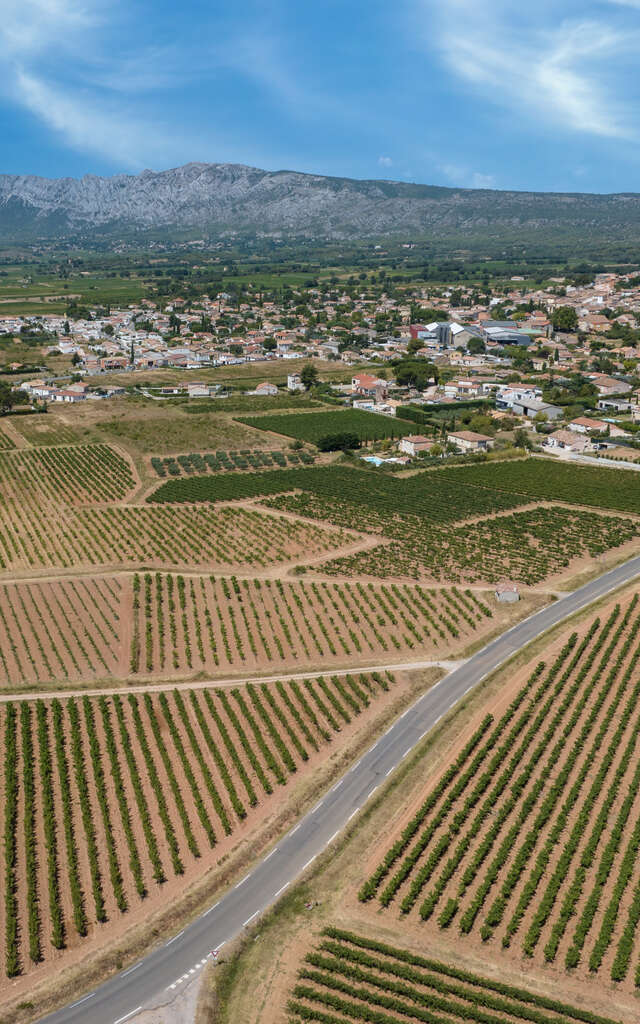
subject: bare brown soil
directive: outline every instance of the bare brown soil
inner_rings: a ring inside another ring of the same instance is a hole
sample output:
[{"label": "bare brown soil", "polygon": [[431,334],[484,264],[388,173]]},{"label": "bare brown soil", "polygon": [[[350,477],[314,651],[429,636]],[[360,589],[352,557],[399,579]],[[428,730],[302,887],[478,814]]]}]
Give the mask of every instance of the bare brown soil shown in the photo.
[{"label": "bare brown soil", "polygon": [[[258,776],[234,738],[250,782],[259,798],[256,809],[249,807],[246,787],[241,782],[210,714],[202,690],[195,696],[246,809],[247,817],[240,823],[229,803],[190,700],[183,695],[191,726],[232,821],[233,831],[226,839],[213,811],[199,763],[192,759],[191,766],[216,832],[216,844],[211,848],[192,799],[191,791],[157,698],[151,702],[164,744],[171,749],[170,762],[201,856],[192,856],[172,792],[171,783],[150,725],[149,711],[142,700],[137,704],[176,836],[184,874],[174,874],[165,826],[159,817],[156,792],[144,768],[129,703],[124,699],[125,720],[135,759],[142,767],[141,780],[167,881],[160,885],[152,879],[147,842],[137,821],[133,830],[149,892],[142,901],[135,893],[129,873],[129,846],[122,832],[97,701],[92,701],[108,799],[110,821],[116,831],[116,853],[124,877],[128,908],[124,914],[117,911],[106,853],[106,831],[98,800],[81,700],[79,706],[87,782],[98,849],[100,874],[108,913],[107,923],[96,924],[84,826],[74,776],[72,780],[74,830],[78,847],[80,876],[89,923],[89,936],[81,939],[74,931],[65,875],[61,878],[67,937],[64,951],[52,951],[43,929],[44,962],[35,966],[24,956],[22,976],[3,986],[0,1008],[14,1006],[12,1021],[29,1019],[29,1011],[16,1012],[16,1003],[38,993],[38,1017],[50,1004],[49,997],[74,976],[78,964],[82,986],[92,983],[93,971],[122,964],[128,948],[135,956],[150,934],[165,934],[179,926],[180,913],[192,913],[228,883],[233,874],[245,869],[265,846],[283,832],[349,764],[397,712],[440,675],[433,673],[400,674],[387,693],[379,690],[368,709],[341,726],[338,740],[320,741],[318,754],[311,750],[307,763],[296,757],[297,769],[286,785],[277,785],[258,750],[258,760],[271,780],[273,794],[265,794]],[[119,735],[117,745],[129,808],[135,812],[135,800]],[[167,694],[184,748],[190,743],[188,733],[176,714],[174,698]],[[73,765],[69,720],[65,717],[66,748],[72,773]],[[224,706],[216,700],[217,711],[231,733],[234,726]],[[58,857],[64,862],[66,855],[61,833]],[[117,719],[110,701],[110,719],[117,732]],[[63,812],[56,787],[56,814]],[[284,713],[291,727],[297,728],[286,708]],[[241,721],[248,736],[253,736],[246,720]],[[0,712],[0,730],[5,724]],[[238,707],[229,696],[230,707]]]},{"label": "bare brown soil", "polygon": [[[610,955],[595,978],[583,967],[568,973],[564,968],[565,940],[555,964],[546,964],[540,949],[533,958],[523,956],[518,946],[502,951],[499,941],[482,942],[477,934],[461,936],[455,922],[445,929],[439,928],[435,919],[423,923],[417,914],[400,915],[397,909],[379,910],[374,903],[362,904],[357,899],[357,891],[452,759],[460,751],[487,710],[499,718],[529,674],[532,666],[541,657],[550,664],[573,627],[582,638],[595,613],[592,608],[569,627],[557,628],[546,642],[538,641],[527,662],[519,656],[509,668],[498,671],[461,707],[455,709],[424,742],[421,752],[393,776],[372,807],[354,825],[340,848],[322,860],[307,881],[290,893],[245,936],[241,946],[225,952],[223,965],[205,974],[198,1024],[227,1024],[240,1019],[247,1024],[283,1024],[287,1019],[285,1008],[300,962],[325,925],[335,925],[478,973],[632,1024],[637,1021],[637,999],[633,983],[634,957],[631,964],[631,977],[622,984],[614,984],[609,978]],[[597,612],[603,623],[616,603],[610,598],[600,603]],[[590,869],[577,909],[579,915],[590,890],[594,868]],[[603,799],[601,794],[581,844],[585,843]],[[577,812],[573,807],[563,837],[568,835]],[[559,907],[572,876],[570,872],[555,907]],[[640,870],[636,863],[628,893],[637,882]],[[632,812],[632,822],[637,821],[640,808],[636,799]],[[621,803],[617,798],[609,820],[614,820]],[[624,612],[634,588],[620,601]],[[613,769],[620,763],[621,751],[616,751]],[[606,883],[605,896],[611,893],[612,879]],[[306,911],[305,904],[318,900],[318,905]],[[629,898],[620,905],[623,913],[628,910]],[[573,917],[568,930],[572,934],[577,918]],[[594,763],[594,774],[605,751]],[[558,863],[555,852],[549,870]]]}]

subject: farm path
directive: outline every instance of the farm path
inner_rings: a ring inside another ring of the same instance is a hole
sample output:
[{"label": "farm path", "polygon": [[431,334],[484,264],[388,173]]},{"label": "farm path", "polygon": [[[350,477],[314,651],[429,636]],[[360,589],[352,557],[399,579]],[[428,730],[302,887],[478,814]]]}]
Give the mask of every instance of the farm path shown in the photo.
[{"label": "farm path", "polygon": [[[33,701],[52,698],[65,699],[79,696],[101,696],[166,692],[168,690],[189,691],[194,690],[231,688],[255,682],[265,683],[286,682],[308,679],[323,674],[323,669],[310,667],[307,671],[296,673],[280,673],[273,675],[254,674],[223,679],[211,679],[174,682],[167,680],[156,683],[133,685],[124,684],[118,687],[89,689],[50,690],[34,691],[16,694],[0,694],[0,704],[18,701]],[[463,665],[463,660],[417,660],[394,663],[385,663],[344,668],[331,668],[324,671],[334,676],[346,676],[354,673],[363,674],[413,671],[437,667],[450,673]]]}]

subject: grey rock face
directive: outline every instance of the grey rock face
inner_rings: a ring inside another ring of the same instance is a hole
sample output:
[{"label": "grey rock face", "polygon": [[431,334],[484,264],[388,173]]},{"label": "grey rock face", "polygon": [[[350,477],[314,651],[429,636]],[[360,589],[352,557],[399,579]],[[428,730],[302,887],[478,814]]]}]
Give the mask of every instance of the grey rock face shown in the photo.
[{"label": "grey rock face", "polygon": [[389,235],[442,236],[459,231],[490,236],[523,231],[536,234],[547,229],[576,232],[584,236],[617,229],[626,237],[640,225],[640,196],[633,194],[601,195],[515,192],[445,188],[388,181],[364,181],[284,171],[270,172],[242,165],[192,163],[159,173],[147,170],[138,175],[50,179],[28,176],[0,175],[0,239],[52,237],[79,232],[121,233],[165,229],[226,233],[275,235],[346,239]]}]

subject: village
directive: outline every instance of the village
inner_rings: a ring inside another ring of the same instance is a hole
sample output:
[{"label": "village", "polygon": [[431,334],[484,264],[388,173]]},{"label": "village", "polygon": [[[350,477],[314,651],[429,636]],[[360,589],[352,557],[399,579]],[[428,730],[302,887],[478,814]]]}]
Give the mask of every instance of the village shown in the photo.
[{"label": "village", "polygon": [[[401,440],[396,453],[386,453],[394,462],[420,456],[488,451],[505,431],[526,427],[528,443],[562,456],[596,455],[632,462],[636,459],[634,436],[640,425],[636,369],[640,356],[640,279],[604,272],[585,285],[571,285],[561,277],[550,279],[546,287],[526,291],[515,278],[504,294],[484,301],[473,289],[440,289],[376,295],[354,288],[301,288],[279,303],[257,295],[254,302],[239,302],[228,293],[187,302],[179,297],[163,304],[148,301],[122,309],[92,311],[87,319],[58,315],[0,317],[0,338],[19,340],[27,332],[38,332],[50,342],[41,349],[45,368],[35,377],[21,373],[21,363],[12,361],[3,368],[13,375],[13,388],[41,407],[121,396],[132,389],[155,402],[174,397],[223,400],[231,392],[205,371],[248,364],[281,364],[286,372],[286,392],[304,392],[318,375],[305,380],[304,367],[317,361],[353,370],[352,377],[325,385],[325,395],[335,402],[384,415],[405,417],[406,409],[469,410],[463,424],[452,420],[449,431],[438,419],[438,430],[419,431]],[[243,394],[275,399],[283,390],[271,378],[243,390]],[[68,358],[68,372],[60,377],[45,371],[47,358],[54,355]],[[170,383],[154,378],[153,371],[189,371],[182,380],[174,372]]]}]

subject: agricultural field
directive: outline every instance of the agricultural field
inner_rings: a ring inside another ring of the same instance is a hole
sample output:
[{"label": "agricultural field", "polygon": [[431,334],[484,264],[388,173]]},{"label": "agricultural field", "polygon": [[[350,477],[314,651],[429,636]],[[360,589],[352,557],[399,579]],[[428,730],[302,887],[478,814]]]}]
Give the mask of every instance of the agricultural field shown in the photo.
[{"label": "agricultural field", "polygon": [[0,484],[3,504],[14,504],[26,507],[41,507],[47,503],[74,505],[84,505],[96,502],[120,502],[131,492],[136,482],[130,463],[111,446],[100,444],[22,449],[0,453]]},{"label": "agricultural field", "polygon": [[284,409],[297,411],[323,408],[323,402],[301,393],[292,393],[285,391],[278,394],[266,396],[246,394],[234,391],[225,398],[195,399],[187,399],[181,410],[189,414],[199,414],[203,412],[230,413],[253,413],[272,412]]},{"label": "agricultural field", "polygon": [[447,523],[511,509],[529,502],[524,496],[506,494],[475,486],[461,487],[457,480],[450,481],[430,472],[417,473],[409,477],[390,476],[370,470],[338,465],[282,470],[253,474],[249,477],[226,479],[220,477],[193,477],[188,481],[168,481],[157,489],[148,500],[155,502],[188,501],[229,501],[301,491],[302,494],[290,499],[284,498],[273,503],[275,507],[313,518],[327,519],[342,525],[350,524],[373,533],[385,533],[390,523],[397,529],[404,529],[404,516],[418,516],[430,523]]},{"label": "agricultural field", "polygon": [[68,569],[91,566],[124,566],[144,564],[157,568],[185,566],[222,570],[244,567],[263,568],[274,564],[308,560],[357,543],[358,537],[343,530],[330,530],[310,522],[292,520],[251,509],[169,506],[160,508],[130,505],[57,509],[39,514],[34,507],[26,508],[16,504],[0,508],[0,570],[11,571],[57,567]]},{"label": "agricultural field", "polygon": [[164,458],[152,457],[151,466],[159,477],[175,477],[197,473],[257,470],[267,468],[303,465],[312,465],[315,460],[314,456],[305,451],[296,452],[244,450],[240,451],[221,451],[202,453],[193,453]]},{"label": "agricultural field", "polygon": [[640,514],[640,478],[637,473],[623,469],[584,466],[557,462],[547,459],[531,458],[509,462],[495,462],[441,470],[444,477],[463,486],[471,485],[516,494],[527,495],[532,501],[557,501]]},{"label": "agricultural field", "polygon": [[485,707],[446,756],[444,773],[418,794],[389,827],[386,840],[372,855],[358,895],[363,904],[409,931],[418,925],[424,942],[436,943],[439,932],[454,936],[462,953],[492,960],[498,969],[523,971],[523,962],[540,973],[551,966],[556,986],[563,971],[588,990],[615,982],[622,992],[634,993],[640,985],[640,769],[638,762],[640,675],[640,605],[637,593],[628,594],[546,648],[541,661],[532,661],[516,674],[509,673],[495,713]]},{"label": "agricultural field", "polygon": [[15,449],[16,446],[13,438],[8,431],[4,429],[2,422],[0,420],[0,451]]},{"label": "agricultural field", "polygon": [[91,433],[89,429],[78,429],[62,417],[50,413],[38,414],[13,417],[12,423],[28,444],[34,446],[50,446],[86,443],[87,435]]},{"label": "agricultural field", "polygon": [[352,664],[383,661],[412,652],[422,657],[461,647],[478,633],[486,632],[494,615],[489,605],[493,595],[454,588],[429,591],[419,586],[330,583],[326,582],[193,576],[148,573],[134,576],[135,607],[130,672],[152,674],[205,670],[210,673],[231,668],[254,670],[345,662]]},{"label": "agricultural field", "polygon": [[371,1021],[383,1024],[405,1024],[411,1022],[459,1024],[470,1021],[476,1024],[497,1024],[535,1021],[539,1024],[616,1024],[612,1020],[567,1004],[561,1000],[547,997],[473,973],[364,936],[333,927],[327,927],[302,962],[286,1008],[288,1024],[300,1024],[304,1021],[320,1021],[326,1024],[346,1024],[350,1021]]},{"label": "agricultural field", "polygon": [[280,415],[237,418],[239,422],[263,431],[268,431],[314,444],[321,438],[327,435],[347,432],[356,434],[364,442],[388,438],[399,438],[415,432],[415,424],[382,415],[354,409],[339,410],[313,413],[305,413],[298,416],[292,413]]},{"label": "agricultural field", "polygon": [[492,594],[453,588],[429,591],[418,586],[357,584],[159,573],[155,572],[12,582],[0,585],[0,686],[16,688],[65,681],[123,679],[138,675],[164,679],[206,671],[209,676],[240,669],[255,672],[316,665],[380,663],[413,652],[421,657],[454,651],[503,620],[502,609],[491,611]]},{"label": "agricultural field", "polygon": [[[586,561],[631,544],[640,533],[640,520],[585,509],[534,503],[528,495],[476,483],[477,477],[468,478],[468,468],[428,470],[404,478],[337,464],[230,476],[219,473],[165,481],[146,499],[152,503],[209,502],[264,498],[263,507],[380,536],[385,542],[371,549],[337,557],[324,565],[321,571],[334,575],[424,579],[441,582],[493,584],[507,577],[530,587],[577,569]],[[522,467],[535,466],[536,460],[489,464],[491,469],[503,466],[519,475]],[[535,506],[518,511],[523,504]]]},{"label": "agricultural field", "polygon": [[42,682],[124,676],[128,668],[126,639],[129,633],[132,603],[131,582],[127,577],[105,577],[88,578],[82,577],[49,581],[14,582],[0,586],[0,686],[22,687]]},{"label": "agricultural field", "polygon": [[94,937],[122,934],[143,903],[149,911],[165,906],[206,870],[222,862],[263,821],[286,806],[287,788],[295,777],[311,777],[338,742],[342,743],[399,693],[404,683],[389,674],[369,673],[226,688],[8,702],[0,706],[0,734],[3,738],[3,773],[0,791],[4,822],[2,968],[8,979],[31,973],[37,965],[51,963],[58,972],[64,961],[63,951],[78,952]]},{"label": "agricultural field", "polygon": [[[595,559],[633,542],[640,534],[640,521],[557,506],[536,508],[481,520],[470,525],[450,528],[426,527],[423,520],[406,518],[401,529],[395,528],[394,533],[400,539],[388,545],[380,545],[367,551],[339,557],[323,565],[322,570],[328,574],[367,575],[384,578],[401,576],[462,583],[497,583],[505,577],[527,586],[536,586],[569,570],[576,571],[586,559]],[[291,509],[291,503],[281,500],[268,504]]]},{"label": "agricultural field", "polygon": [[125,566],[143,563],[153,567],[198,566],[220,569],[247,566],[258,568],[271,564],[319,556],[356,543],[356,535],[302,520],[294,520],[251,509],[214,509],[206,506],[165,508],[123,504],[138,482],[130,461],[110,446],[98,443],[18,449],[0,452],[0,569],[6,572],[51,567],[68,568],[99,565]]}]

